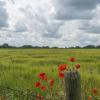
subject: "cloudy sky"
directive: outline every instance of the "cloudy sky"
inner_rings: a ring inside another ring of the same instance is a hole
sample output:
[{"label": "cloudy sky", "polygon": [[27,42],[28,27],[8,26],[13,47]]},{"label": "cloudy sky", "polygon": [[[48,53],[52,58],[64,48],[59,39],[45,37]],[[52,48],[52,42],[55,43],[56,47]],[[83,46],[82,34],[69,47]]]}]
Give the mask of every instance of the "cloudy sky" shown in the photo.
[{"label": "cloudy sky", "polygon": [[11,45],[19,46],[23,45],[44,46],[55,46],[64,47],[75,46],[79,45],[80,46],[84,46],[89,44],[98,45],[100,44],[100,0],[0,0],[0,44],[7,43]]}]

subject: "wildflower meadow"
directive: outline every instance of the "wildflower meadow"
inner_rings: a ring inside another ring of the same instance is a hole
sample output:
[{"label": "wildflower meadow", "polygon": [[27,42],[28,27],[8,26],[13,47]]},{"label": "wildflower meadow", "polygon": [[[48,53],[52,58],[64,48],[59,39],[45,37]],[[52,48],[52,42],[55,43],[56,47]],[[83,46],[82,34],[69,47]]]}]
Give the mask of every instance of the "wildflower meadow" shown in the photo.
[{"label": "wildflower meadow", "polygon": [[[76,77],[79,77],[75,80],[79,81],[78,80],[80,81],[80,86],[79,86],[81,91],[79,92],[82,100],[100,100],[100,50],[98,49],[0,49],[0,100],[66,100],[66,84],[65,75],[69,75],[68,78],[70,75],[74,76],[74,79],[69,80],[69,86],[70,88],[71,83],[73,88],[75,83],[76,84],[78,83],[74,81]],[[69,90],[72,92],[74,91]]]}]

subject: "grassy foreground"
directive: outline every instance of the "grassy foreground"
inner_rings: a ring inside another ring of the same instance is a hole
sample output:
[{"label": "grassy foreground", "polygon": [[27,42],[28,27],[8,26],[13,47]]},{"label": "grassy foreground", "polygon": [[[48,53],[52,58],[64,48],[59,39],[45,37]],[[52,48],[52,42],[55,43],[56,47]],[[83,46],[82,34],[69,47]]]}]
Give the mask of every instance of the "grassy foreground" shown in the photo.
[{"label": "grassy foreground", "polygon": [[[43,92],[43,94],[38,88],[37,90],[34,86],[34,84],[38,79],[37,77],[40,72],[47,72],[45,73],[49,76],[47,77],[54,77],[56,81],[55,82],[55,87],[54,85],[55,91],[54,91],[56,94],[56,90],[59,94],[63,95],[63,90],[64,90],[61,83],[60,82],[61,86],[58,86],[59,78],[58,80],[57,72],[57,68],[59,64],[64,64],[62,63],[71,64],[68,62],[68,58],[73,57],[75,57],[77,60],[77,64],[78,62],[81,66],[80,70],[82,83],[82,96],[83,100],[86,100],[91,93],[89,90],[91,85],[97,88],[98,90],[98,95],[100,95],[100,49],[0,49],[0,97],[7,97],[7,100],[17,100],[13,97],[16,97],[15,95],[13,96],[12,91],[17,92],[16,91],[16,90],[21,91],[27,91],[28,89],[31,90],[34,95],[39,92],[41,92],[43,96],[47,96],[47,92]],[[26,99],[20,99],[23,100],[28,100],[26,96]],[[100,100],[99,98],[97,99],[92,99],[95,100]],[[9,88],[13,90],[11,91],[10,89],[9,91]],[[57,99],[60,100],[60,97]],[[35,99],[30,99],[33,100],[37,100]],[[6,100],[5,98],[4,100]],[[51,100],[53,100],[52,98]],[[56,100],[55,98],[54,100]]]}]

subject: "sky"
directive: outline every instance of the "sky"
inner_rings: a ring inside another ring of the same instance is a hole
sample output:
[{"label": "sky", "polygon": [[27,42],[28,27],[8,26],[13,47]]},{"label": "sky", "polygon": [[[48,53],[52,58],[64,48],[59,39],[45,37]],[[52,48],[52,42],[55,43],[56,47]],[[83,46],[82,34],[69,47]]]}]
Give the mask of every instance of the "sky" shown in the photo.
[{"label": "sky", "polygon": [[62,47],[81,46],[85,46],[90,44],[95,45],[100,45],[100,0],[0,0],[0,45],[4,43],[7,43],[14,46],[30,45],[37,46],[51,46],[49,47],[55,46]]}]

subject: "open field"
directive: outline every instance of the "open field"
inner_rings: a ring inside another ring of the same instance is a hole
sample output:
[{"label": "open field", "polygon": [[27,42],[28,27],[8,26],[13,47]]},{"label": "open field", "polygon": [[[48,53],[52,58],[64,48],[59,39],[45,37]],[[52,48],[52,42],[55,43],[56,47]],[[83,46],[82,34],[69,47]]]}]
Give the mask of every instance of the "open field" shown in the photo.
[{"label": "open field", "polygon": [[[10,98],[6,100],[18,100],[16,99],[12,99],[8,96],[10,90],[7,90],[7,88],[12,88],[10,89],[15,90],[17,89],[23,91],[21,90],[27,91],[25,90],[29,89],[34,92],[34,94],[38,93],[39,89],[37,89],[34,87],[34,83],[38,80],[37,75],[41,72],[47,72],[45,73],[49,76],[47,77],[54,77],[56,81],[55,82],[55,93],[57,90],[60,94],[60,91],[63,91],[63,87],[58,85],[59,80],[57,74],[57,68],[59,64],[61,64],[65,63],[71,65],[69,61],[68,63],[68,59],[71,57],[75,57],[77,60],[77,64],[78,62],[81,66],[80,70],[82,83],[82,96],[83,100],[87,100],[87,96],[91,95],[90,91],[89,91],[91,84],[93,87],[97,87],[98,91],[98,95],[100,96],[100,49],[0,49],[0,90],[0,94],[2,98],[4,96]],[[46,96],[44,95],[48,92],[44,92],[43,95]],[[92,99],[95,100],[100,100],[99,98],[97,99]],[[26,99],[24,100],[29,100],[27,99]],[[34,99],[33,99],[31,100],[36,100]],[[53,99],[52,99],[50,100],[55,100]],[[92,75],[91,73],[92,71]],[[60,100],[59,98],[58,100]]]}]

